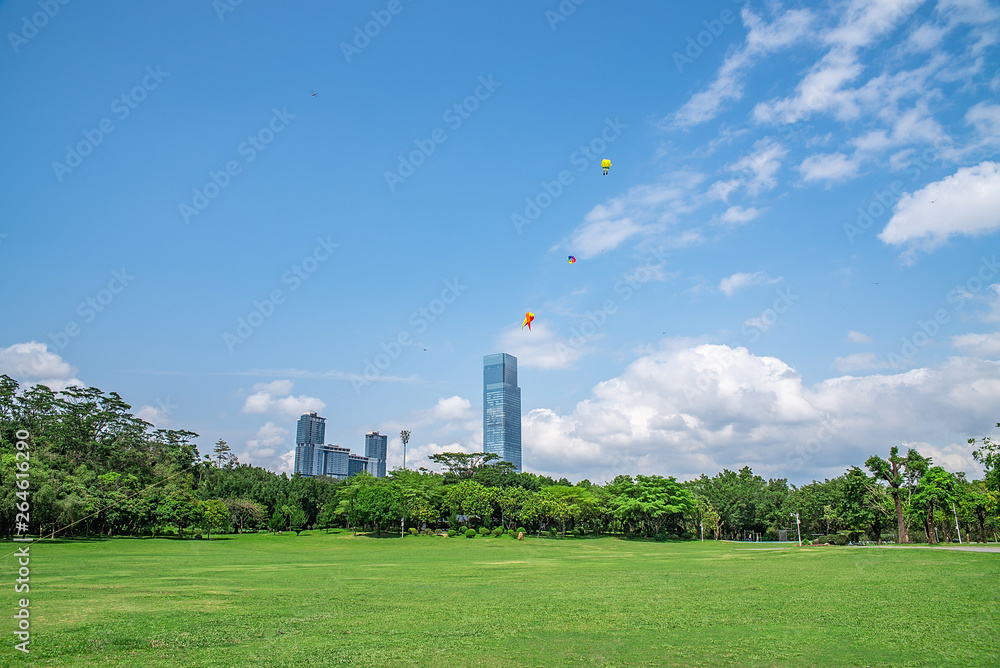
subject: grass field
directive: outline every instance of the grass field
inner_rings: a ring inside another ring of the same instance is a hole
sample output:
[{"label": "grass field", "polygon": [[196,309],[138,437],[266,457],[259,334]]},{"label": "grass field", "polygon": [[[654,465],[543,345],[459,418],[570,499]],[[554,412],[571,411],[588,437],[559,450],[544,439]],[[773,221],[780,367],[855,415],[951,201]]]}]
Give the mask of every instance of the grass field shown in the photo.
[{"label": "grass field", "polygon": [[[824,547],[750,551],[747,544],[631,542],[611,538],[563,540],[412,537],[383,538],[318,533],[229,536],[211,540],[124,539],[35,544],[31,549],[31,655],[14,651],[13,633],[4,631],[0,655],[1,665],[92,666],[476,666],[987,666],[1000,664],[1000,554],[914,549]],[[14,593],[15,558],[0,559],[7,610],[22,596]],[[11,612],[3,624],[9,632],[16,627]],[[0,545],[5,556],[15,549],[9,541]]]}]

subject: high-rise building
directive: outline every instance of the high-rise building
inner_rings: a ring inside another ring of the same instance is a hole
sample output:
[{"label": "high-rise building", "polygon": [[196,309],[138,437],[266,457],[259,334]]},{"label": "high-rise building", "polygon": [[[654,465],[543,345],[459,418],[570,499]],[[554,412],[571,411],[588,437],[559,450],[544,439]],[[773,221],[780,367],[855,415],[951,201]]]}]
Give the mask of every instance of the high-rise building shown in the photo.
[{"label": "high-rise building", "polygon": [[484,452],[497,454],[503,460],[514,464],[516,472],[522,472],[521,452],[521,430],[520,389],[517,385],[517,358],[504,352],[484,356],[483,438]]},{"label": "high-rise building", "polygon": [[367,472],[372,475],[376,475],[378,464],[378,460],[357,454],[351,453],[348,458],[348,478],[362,472]]},{"label": "high-rise building", "polygon": [[382,435],[377,431],[366,433],[365,442],[365,456],[371,459],[377,460],[376,471],[375,475],[378,477],[386,477],[387,443],[387,435]]},{"label": "high-rise building", "polygon": [[[303,475],[323,475],[316,471],[316,462],[317,458],[316,447],[323,445],[325,438],[325,418],[318,416],[317,412],[312,411],[302,414],[297,423],[295,456],[293,472]],[[322,471],[321,464],[318,471]]]}]

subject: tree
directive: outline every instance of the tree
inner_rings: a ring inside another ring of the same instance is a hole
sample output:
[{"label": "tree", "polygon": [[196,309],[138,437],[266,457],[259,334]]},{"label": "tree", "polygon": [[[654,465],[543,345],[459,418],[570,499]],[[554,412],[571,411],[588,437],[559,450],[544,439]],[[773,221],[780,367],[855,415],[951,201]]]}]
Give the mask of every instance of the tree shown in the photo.
[{"label": "tree", "polygon": [[218,533],[229,524],[231,517],[229,509],[225,503],[218,499],[213,499],[202,503],[202,516],[206,527],[209,541],[211,538],[211,532],[214,528]]},{"label": "tree", "polygon": [[444,497],[445,504],[457,514],[464,515],[468,517],[478,517],[482,519],[484,524],[490,521],[492,514],[492,503],[493,491],[472,480],[464,480],[457,484],[449,487]]},{"label": "tree", "polygon": [[226,441],[220,438],[216,443],[213,450],[216,460],[216,466],[221,469],[230,461],[231,455],[231,450]]},{"label": "tree", "polygon": [[[986,436],[979,440],[980,447],[972,452],[975,460],[983,465],[986,470],[984,479],[987,489],[993,492],[1000,492],[1000,441],[994,442],[990,436]],[[976,444],[977,440],[973,438],[969,438],[968,443],[972,445]],[[1000,428],[1000,423],[997,423],[995,427]]]},{"label": "tree", "polygon": [[355,509],[358,518],[362,524],[371,524],[374,528],[377,535],[381,532],[381,529],[398,520],[403,510],[403,499],[398,487],[385,480],[366,476],[375,481],[361,486],[357,493],[355,501]]},{"label": "tree", "polygon": [[680,528],[684,513],[690,513],[694,508],[694,500],[690,492],[671,477],[649,476],[637,475],[633,485],[622,484],[618,487],[619,493],[610,500],[610,504],[616,517],[644,528],[648,535],[658,535],[670,523]]},{"label": "tree", "polygon": [[434,462],[445,466],[447,470],[446,475],[446,483],[448,477],[454,478],[455,483],[460,480],[470,478],[482,467],[500,459],[499,455],[492,453],[467,453],[445,452],[430,455],[429,459]]},{"label": "tree", "polygon": [[295,532],[297,537],[305,527],[307,520],[307,516],[304,510],[298,505],[296,505],[288,509],[288,529]]},{"label": "tree", "polygon": [[890,492],[895,506],[898,532],[898,539],[900,543],[909,543],[909,538],[904,516],[901,491],[904,481],[904,475],[912,481],[921,471],[925,471],[929,461],[913,449],[909,449],[906,458],[899,456],[899,447],[893,446],[890,450],[890,456],[888,460],[884,460],[876,455],[872,455],[864,464],[876,477],[888,483]]},{"label": "tree", "polygon": [[948,508],[956,498],[956,482],[954,476],[941,467],[936,466],[928,469],[920,480],[920,484],[913,496],[913,502],[918,514],[924,521],[925,534],[928,542],[933,543],[938,542],[934,527],[934,512],[936,508]]}]

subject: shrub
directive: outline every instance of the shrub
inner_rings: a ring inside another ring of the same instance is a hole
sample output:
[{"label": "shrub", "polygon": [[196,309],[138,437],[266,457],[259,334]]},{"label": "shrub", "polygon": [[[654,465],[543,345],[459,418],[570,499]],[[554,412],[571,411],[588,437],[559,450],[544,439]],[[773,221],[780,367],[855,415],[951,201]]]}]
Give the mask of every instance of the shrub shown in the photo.
[{"label": "shrub", "polygon": [[449,537],[453,537],[457,535],[457,531],[454,529],[448,529],[447,532],[447,536]]},{"label": "shrub", "polygon": [[663,542],[667,540],[668,538],[667,534],[660,532],[661,533],[657,533],[654,537],[654,540],[658,542]]},{"label": "shrub", "polygon": [[198,532],[195,536],[195,539],[199,540],[203,540],[204,538],[202,533]]},{"label": "shrub", "polygon": [[433,535],[433,531],[431,529],[427,529],[426,528],[419,532],[423,535]]},{"label": "shrub", "polygon": [[528,534],[527,530],[523,527],[518,527],[514,535],[516,536],[517,533],[522,533],[526,535]]},{"label": "shrub", "polygon": [[557,537],[558,533],[557,529],[553,528],[549,528],[549,534],[551,538],[553,538]]},{"label": "shrub", "polygon": [[667,536],[667,539],[671,541],[675,541],[679,540],[679,536],[676,534],[672,533]]},{"label": "shrub", "polygon": [[465,536],[470,539],[475,537],[477,532],[473,529],[470,528],[465,531]]},{"label": "shrub", "polygon": [[685,531],[679,536],[683,540],[690,540],[695,537],[693,533],[689,531]]},{"label": "shrub", "polygon": [[484,526],[481,526],[478,531],[479,534],[485,536],[490,534],[490,530]]},{"label": "shrub", "polygon": [[510,537],[512,538],[516,538],[517,534],[517,532],[513,529],[512,529],[507,532]]},{"label": "shrub", "polygon": [[503,528],[498,527],[494,529],[493,528],[492,534],[493,536],[498,537],[504,533],[504,532]]}]

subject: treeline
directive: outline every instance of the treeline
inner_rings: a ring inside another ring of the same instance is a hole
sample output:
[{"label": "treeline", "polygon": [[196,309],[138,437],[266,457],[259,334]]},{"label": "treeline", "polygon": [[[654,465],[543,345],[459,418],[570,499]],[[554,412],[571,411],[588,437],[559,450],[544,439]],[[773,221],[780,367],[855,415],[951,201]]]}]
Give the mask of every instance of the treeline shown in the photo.
[{"label": "treeline", "polygon": [[765,480],[746,467],[681,483],[671,477],[622,475],[603,485],[514,472],[510,465],[486,454],[442,453],[431,457],[445,472],[395,470],[385,479],[364,474],[342,481],[321,477],[288,476],[239,463],[223,440],[216,443],[210,453],[200,454],[191,431],[157,429],[131,414],[131,407],[116,393],[74,386],[59,393],[38,385],[22,390],[13,379],[0,375],[0,534],[146,536],[345,527],[361,531],[427,531],[445,528],[500,532],[515,529],[558,536],[607,534],[665,539],[777,539],[782,531],[795,540],[797,512],[803,539],[839,542],[850,540],[951,541],[960,529],[964,540],[995,540],[1000,522],[1000,445],[985,438],[976,442],[975,456],[988,470],[984,480],[968,481],[962,473],[949,473],[912,449],[904,457],[893,447],[887,460],[874,456],[836,478],[797,487],[782,479]]}]

